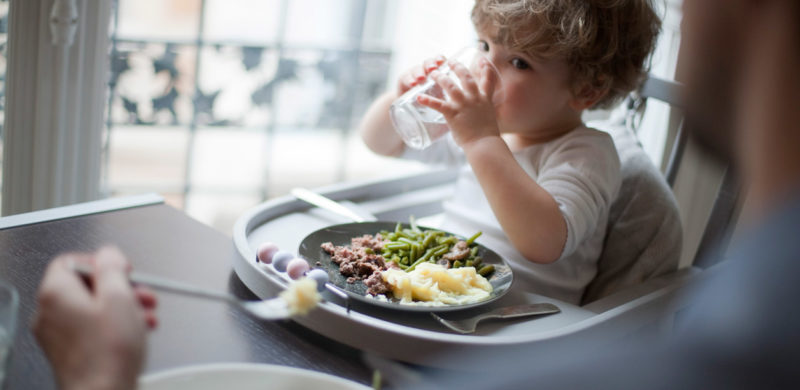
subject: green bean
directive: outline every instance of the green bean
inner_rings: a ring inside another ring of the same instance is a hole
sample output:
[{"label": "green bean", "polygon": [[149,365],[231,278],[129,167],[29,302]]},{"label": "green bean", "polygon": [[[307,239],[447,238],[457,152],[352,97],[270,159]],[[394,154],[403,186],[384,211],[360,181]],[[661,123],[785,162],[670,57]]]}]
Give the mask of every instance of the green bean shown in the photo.
[{"label": "green bean", "polygon": [[412,214],[409,218],[410,226],[411,226],[411,230],[418,232],[421,232],[416,223],[416,220],[414,216]]},{"label": "green bean", "polygon": [[391,249],[389,250],[409,249],[410,245],[406,243],[398,242],[393,242],[385,245],[383,246],[386,248]]},{"label": "green bean", "polygon": [[472,261],[473,265],[476,269],[479,269],[482,263],[482,258],[478,256],[479,257],[475,257]]},{"label": "green bean", "polygon": [[396,233],[398,237],[398,240],[405,238],[410,240],[414,238],[413,236],[404,231],[401,231]]},{"label": "green bean", "polygon": [[406,237],[401,237],[397,239],[399,240],[397,241],[401,242],[406,243],[410,245],[412,245],[416,242]]},{"label": "green bean", "polygon": [[453,236],[448,236],[450,237],[445,237],[438,239],[437,238],[437,243],[440,244],[455,244],[459,241],[458,240],[457,238]]},{"label": "green bean", "polygon": [[495,269],[493,265],[489,264],[487,265],[485,265],[478,270],[478,274],[480,274],[482,276],[486,276],[492,273]]},{"label": "green bean", "polygon": [[438,248],[441,248],[436,250],[435,253],[436,256],[441,256],[448,252],[449,252],[450,249],[447,245],[438,247]]},{"label": "green bean", "polygon": [[427,261],[433,257],[435,253],[436,252],[432,249],[428,249],[419,259],[425,261]]},{"label": "green bean", "polygon": [[[423,230],[417,224],[415,219],[412,215],[409,219],[409,227],[404,227],[402,223],[398,223],[392,231],[383,230],[378,233],[384,241],[381,253],[384,259],[395,262],[402,269],[409,271],[415,269],[417,265],[426,262],[436,263],[444,255],[451,251],[454,245],[462,240],[441,230]],[[483,233],[479,232],[464,240],[469,250],[468,256],[460,260],[448,260],[450,267],[472,266],[483,271],[487,274],[492,272],[493,268],[480,267],[482,261],[478,255],[478,246],[473,242]]]},{"label": "green bean", "polygon": [[418,265],[426,261],[426,257],[422,257],[416,261],[410,266],[408,268],[406,271],[409,272],[413,271],[416,267]]},{"label": "green bean", "polygon": [[479,231],[466,240],[467,245],[471,245],[482,233],[483,232]]}]

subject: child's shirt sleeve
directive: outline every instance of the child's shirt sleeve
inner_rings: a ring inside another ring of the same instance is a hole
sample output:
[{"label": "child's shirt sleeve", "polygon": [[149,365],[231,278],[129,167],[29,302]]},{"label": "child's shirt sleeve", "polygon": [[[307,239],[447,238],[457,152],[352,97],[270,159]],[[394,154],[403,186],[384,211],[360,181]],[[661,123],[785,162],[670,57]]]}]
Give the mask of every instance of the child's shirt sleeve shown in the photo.
[{"label": "child's shirt sleeve", "polygon": [[606,227],[610,207],[617,195],[621,182],[620,161],[612,139],[607,133],[591,129],[579,129],[553,144],[550,153],[544,153],[537,180],[538,184],[553,196],[559,207],[567,225],[567,237],[560,258],[571,255],[585,240],[593,236],[597,229]]}]

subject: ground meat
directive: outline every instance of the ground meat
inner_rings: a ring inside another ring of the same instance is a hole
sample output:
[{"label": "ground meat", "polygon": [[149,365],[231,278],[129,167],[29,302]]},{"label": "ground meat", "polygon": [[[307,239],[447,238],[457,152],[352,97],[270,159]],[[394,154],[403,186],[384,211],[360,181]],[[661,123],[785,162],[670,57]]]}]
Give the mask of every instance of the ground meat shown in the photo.
[{"label": "ground meat", "polygon": [[379,286],[374,289],[369,285],[368,293],[376,295],[384,292],[376,292],[381,290],[385,287],[380,287],[375,280],[379,278],[381,284],[383,283],[379,273],[389,267],[397,267],[390,261],[388,267],[383,257],[376,253],[381,253],[383,243],[383,239],[380,234],[374,236],[369,235],[353,238],[350,247],[344,246],[335,246],[329,242],[321,244],[321,248],[330,255],[333,262],[339,265],[339,269],[341,274],[348,277],[346,282],[353,283],[358,280],[365,280],[372,279],[371,285]]},{"label": "ground meat", "polygon": [[365,285],[368,287],[368,293],[375,295],[385,294],[391,292],[391,286],[384,281],[380,273],[375,273],[370,276],[364,281]]},{"label": "ground meat", "polygon": [[383,247],[383,238],[381,234],[377,234],[373,237],[372,235],[365,235],[361,237],[351,238],[351,247],[355,250],[362,248],[369,248],[376,252],[381,252]]},{"label": "ground meat", "polygon": [[461,260],[469,256],[470,250],[466,241],[458,241],[451,249],[451,251],[445,254],[441,257],[450,261]]}]

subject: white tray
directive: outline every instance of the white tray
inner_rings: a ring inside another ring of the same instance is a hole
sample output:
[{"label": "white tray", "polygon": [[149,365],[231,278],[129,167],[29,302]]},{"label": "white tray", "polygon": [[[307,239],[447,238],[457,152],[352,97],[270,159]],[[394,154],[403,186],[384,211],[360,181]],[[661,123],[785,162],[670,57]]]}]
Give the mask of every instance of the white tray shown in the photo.
[{"label": "white tray", "polygon": [[[340,299],[327,292],[323,295],[326,300],[306,317],[297,317],[295,321],[321,334],[359,349],[411,363],[450,368],[449,359],[438,358],[441,354],[472,352],[478,353],[511,352],[516,349],[529,349],[533,346],[545,347],[568,340],[572,342],[585,342],[587,348],[609,339],[627,332],[622,316],[612,310],[599,314],[574,305],[540,295],[518,291],[512,286],[511,291],[500,300],[478,310],[484,310],[513,304],[547,302],[557,305],[563,312],[543,317],[481,323],[476,334],[470,335],[455,334],[434,321],[428,314],[394,311],[352,301],[349,314]],[[327,225],[351,222],[325,210],[314,208],[292,197],[283,197],[266,202],[246,212],[236,221],[233,236],[239,255],[233,265],[236,273],[246,286],[261,298],[273,297],[286,286],[286,280],[275,274],[271,267],[256,263],[256,248],[264,241],[274,242],[282,249],[296,252],[300,242],[308,234]],[[407,221],[409,213],[421,218],[441,213],[441,200],[448,196],[456,173],[451,171],[439,171],[405,178],[353,185],[330,187],[316,191],[335,200],[352,202],[351,206],[360,207],[383,220]]]}]

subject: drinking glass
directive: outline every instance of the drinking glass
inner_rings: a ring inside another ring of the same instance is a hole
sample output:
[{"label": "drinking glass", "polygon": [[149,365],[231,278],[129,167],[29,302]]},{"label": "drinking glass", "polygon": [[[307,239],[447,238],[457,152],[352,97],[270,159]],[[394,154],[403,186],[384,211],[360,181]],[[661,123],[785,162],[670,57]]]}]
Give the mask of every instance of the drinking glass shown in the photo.
[{"label": "drinking glass", "polygon": [[12,285],[0,280],[0,388],[4,387],[5,378],[9,367],[11,350],[13,343],[16,327],[16,319],[19,300],[17,291]]},{"label": "drinking glass", "polygon": [[[429,76],[424,82],[410,89],[391,104],[389,113],[394,128],[408,146],[415,149],[425,149],[450,130],[442,113],[418,103],[417,98],[421,95],[427,95],[447,100],[448,96]],[[440,73],[451,79],[460,89],[461,81],[448,64],[449,60],[460,63],[466,66],[477,80],[479,79],[478,70],[478,65],[481,58],[485,59],[496,79],[492,100],[495,105],[501,103],[504,97],[501,79],[496,67],[483,52],[476,47],[471,46],[463,48],[450,57],[441,65],[437,69]]]}]

